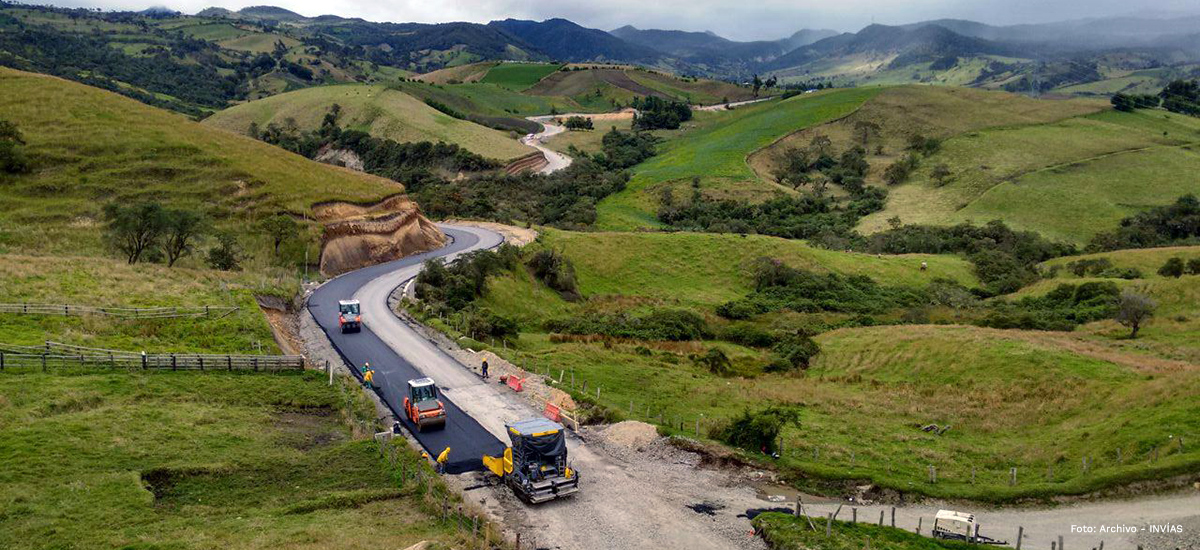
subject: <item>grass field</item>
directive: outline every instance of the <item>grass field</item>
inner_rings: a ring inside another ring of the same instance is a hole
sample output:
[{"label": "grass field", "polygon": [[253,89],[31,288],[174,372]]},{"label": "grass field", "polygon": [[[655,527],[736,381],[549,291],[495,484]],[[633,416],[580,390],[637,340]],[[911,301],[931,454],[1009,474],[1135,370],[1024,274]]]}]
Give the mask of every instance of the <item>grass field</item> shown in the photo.
[{"label": "grass field", "polygon": [[[925,160],[910,182],[891,190],[886,210],[865,217],[858,228],[866,233],[885,229],[887,219],[897,215],[906,223],[950,224],[965,221],[983,222],[998,218],[1061,240],[1084,242],[1097,232],[1113,229],[1121,217],[1148,207],[1166,204],[1185,193],[1200,192],[1200,187],[1191,176],[1200,165],[1193,145],[1200,144],[1200,120],[1158,111],[1126,113],[1108,111],[1054,122],[968,132],[946,140],[940,152]],[[953,172],[952,181],[940,188],[928,179],[931,168],[943,162]]]},{"label": "grass field", "polygon": [[300,41],[286,36],[270,33],[250,33],[219,41],[219,45],[224,48],[255,53],[269,53],[273,52],[277,43],[282,43],[289,49],[293,48],[302,44]]},{"label": "grass field", "polygon": [[436,100],[464,113],[485,116],[497,116],[520,117],[548,114],[553,111],[568,112],[580,108],[577,104],[564,98],[532,96],[492,84],[473,83],[434,85],[417,82],[402,82],[395,85],[398,89],[423,100],[428,98]]},{"label": "grass field", "polygon": [[991,127],[1011,127],[1052,122],[1075,116],[1092,113],[1106,108],[1106,103],[1090,100],[1038,100],[1015,94],[945,86],[922,86],[910,85],[884,89],[851,115],[833,122],[812,127],[792,134],[752,154],[749,159],[750,165],[761,178],[772,180],[778,157],[791,148],[806,148],[816,135],[828,137],[837,153],[859,144],[855,129],[861,122],[879,125],[878,133],[869,139],[867,159],[871,166],[866,179],[870,184],[883,185],[882,175],[886,167],[903,155],[909,137],[918,133],[929,137],[946,138]]},{"label": "grass field", "polygon": [[522,91],[534,85],[543,78],[559,70],[560,65],[544,63],[502,63],[489,69],[479,82],[496,85],[517,91]]},{"label": "grass field", "polygon": [[512,139],[505,133],[470,122],[453,118],[434,109],[415,97],[382,85],[364,85],[349,84],[308,88],[273,96],[232,107],[208,117],[203,124],[243,135],[252,122],[264,129],[270,123],[282,125],[291,118],[302,129],[316,129],[333,103],[342,106],[341,123],[344,127],[366,131],[374,136],[402,142],[439,141],[454,143],[485,157],[505,161],[528,154],[535,150]]},{"label": "grass field", "polygon": [[477,82],[486,75],[489,70],[499,62],[479,62],[481,63],[466,64],[448,67],[417,76],[419,80],[433,84],[443,84],[469,82]]},{"label": "grass field", "polygon": [[[399,487],[373,441],[367,435],[353,436],[344,415],[371,416],[370,405],[357,400],[347,409],[347,390],[328,386],[322,374],[119,373],[87,375],[0,375],[0,450],[7,465],[0,476],[0,546],[7,548],[349,548],[406,547],[423,540],[449,545],[456,544],[453,524],[437,520],[420,502],[415,486]],[[401,455],[411,471],[425,462],[405,447]]]},{"label": "grass field", "polygon": [[255,294],[290,297],[298,290],[295,278],[271,277],[269,268],[261,267],[250,272],[227,272],[198,268],[140,264],[131,266],[120,260],[100,258],[0,255],[0,303],[47,303],[108,307],[233,306],[241,309],[223,318],[140,320],[118,320],[100,317],[27,316],[0,313],[0,342],[19,345],[40,345],[48,339],[70,344],[130,351],[244,353],[279,353],[268,325],[254,298]]},{"label": "grass field", "polygon": [[1062,284],[1079,284],[1087,282],[1108,282],[1148,295],[1157,302],[1155,314],[1140,332],[1137,340],[1128,340],[1129,329],[1109,320],[1088,323],[1076,331],[1077,337],[1128,353],[1142,356],[1151,361],[1163,360],[1200,365],[1200,276],[1188,275],[1178,278],[1165,278],[1157,274],[1158,268],[1170,258],[1177,257],[1185,261],[1200,257],[1200,246],[1124,250],[1060,258],[1045,263],[1042,267],[1062,266],[1080,259],[1107,259],[1117,268],[1137,268],[1144,278],[1135,280],[1101,279],[1093,276],[1077,277],[1064,269],[1059,270],[1055,277],[1039,281],[1019,291],[1013,298],[1042,295]]},{"label": "grass field", "polygon": [[830,537],[825,536],[826,519],[813,517],[813,527],[803,518],[777,512],[766,512],[754,518],[754,525],[774,550],[855,550],[869,546],[878,550],[964,550],[989,548],[988,546],[936,539],[892,527],[873,525],[867,522],[857,523],[836,520],[832,522]]},{"label": "grass field", "polygon": [[771,101],[718,113],[715,123],[672,141],[656,156],[634,168],[634,177],[624,191],[603,200],[598,206],[598,227],[607,230],[623,230],[658,226],[654,216],[657,200],[650,192],[655,185],[701,177],[702,189],[759,188],[764,193],[773,193],[779,186],[761,181],[746,163],[749,154],[794,131],[848,115],[881,90],[877,89],[847,89],[798,96],[782,101]]},{"label": "grass field", "polygon": [[[1200,452],[1193,448],[1181,453],[1172,436],[1200,433],[1200,404],[1186,397],[1200,390],[1194,370],[1139,368],[1062,348],[1056,340],[1028,333],[957,326],[885,326],[834,331],[817,337],[823,351],[811,368],[802,375],[760,374],[763,358],[744,348],[714,343],[554,343],[544,334],[522,334],[518,360],[573,372],[579,384],[602,388],[600,402],[628,418],[683,426],[691,433],[698,418],[707,425],[774,402],[801,408],[802,426],[785,432],[783,458],[776,464],[800,487],[819,491],[831,479],[869,480],[881,486],[935,496],[997,501],[1091,491],[1107,486],[1194,470],[1200,466]],[[689,358],[711,346],[724,347],[740,377],[716,377]],[[941,436],[920,431],[920,426],[932,423],[953,428]],[[1011,466],[1024,473],[1018,486],[1007,485]],[[928,483],[928,465],[937,467],[939,482]],[[1082,457],[1091,457],[1091,471],[1082,472]],[[1137,355],[1125,354],[1125,363],[1136,363]]]},{"label": "grass field", "polygon": [[[713,306],[745,295],[751,288],[747,270],[753,261],[762,257],[777,258],[794,267],[820,272],[834,272],[846,275],[866,275],[883,284],[921,286],[934,278],[950,278],[968,286],[977,284],[971,264],[962,259],[947,255],[898,255],[882,256],[834,251],[810,246],[802,241],[757,235],[742,236],[727,234],[682,233],[584,233],[547,230],[542,237],[545,246],[561,250],[574,263],[581,288],[585,295],[617,294],[679,301],[691,305]],[[922,260],[930,266],[928,271],[919,271]]]},{"label": "grass field", "polygon": [[103,205],[111,201],[158,200],[168,204],[203,209],[221,224],[242,223],[281,211],[306,212],[313,203],[332,200],[370,202],[404,190],[395,182],[313,162],[270,145],[199,124],[119,95],[52,77],[0,68],[0,111],[23,132],[33,172],[6,178],[0,189],[0,252],[15,253],[78,255],[95,253],[101,248],[97,225]]}]

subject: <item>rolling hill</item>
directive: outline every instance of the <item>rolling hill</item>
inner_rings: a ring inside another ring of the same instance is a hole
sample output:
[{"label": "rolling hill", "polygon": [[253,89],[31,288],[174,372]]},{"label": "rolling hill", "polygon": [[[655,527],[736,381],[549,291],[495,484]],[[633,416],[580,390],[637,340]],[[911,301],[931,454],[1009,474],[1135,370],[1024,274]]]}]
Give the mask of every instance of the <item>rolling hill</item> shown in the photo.
[{"label": "rolling hill", "polygon": [[157,109],[112,93],[54,77],[0,68],[0,113],[20,129],[27,143],[25,150],[32,164],[32,173],[6,177],[0,192],[0,250],[36,254],[98,254],[102,249],[98,227],[102,207],[109,202],[160,201],[166,205],[199,209],[211,215],[219,226],[243,225],[280,211],[307,215],[312,205],[325,201],[372,202],[404,191],[402,186],[392,181],[318,163],[252,139],[190,121],[180,115]]},{"label": "rolling hill", "polygon": [[341,105],[343,126],[368,132],[374,136],[402,142],[439,141],[458,144],[470,151],[495,160],[507,161],[535,152],[532,148],[521,144],[503,132],[452,117],[434,109],[418,99],[402,91],[382,85],[346,84],[308,88],[245,103],[219,112],[203,121],[205,125],[244,135],[252,123],[264,128],[269,124],[283,125],[290,119],[301,129],[315,129],[333,104]]}]

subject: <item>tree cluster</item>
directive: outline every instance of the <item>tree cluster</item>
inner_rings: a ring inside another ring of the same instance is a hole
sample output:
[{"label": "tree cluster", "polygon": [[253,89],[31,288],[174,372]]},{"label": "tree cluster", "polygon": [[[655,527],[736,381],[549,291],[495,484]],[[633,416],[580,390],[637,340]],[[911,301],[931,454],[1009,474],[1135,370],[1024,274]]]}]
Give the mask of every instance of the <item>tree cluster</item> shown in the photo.
[{"label": "tree cluster", "polygon": [[576,115],[567,118],[564,123],[564,125],[567,129],[572,131],[589,130],[594,130],[594,125],[592,119],[589,117]]},{"label": "tree cluster", "polygon": [[656,96],[648,96],[644,98],[633,98],[632,107],[638,111],[633,120],[633,129],[638,130],[678,129],[682,123],[692,119],[692,108],[685,102],[663,99]]},{"label": "tree cluster", "polygon": [[950,227],[909,225],[874,234],[862,240],[862,247],[874,253],[900,254],[917,253],[940,254],[952,253],[963,254],[975,265],[976,274],[990,292],[997,294],[1010,293],[1039,278],[1037,264],[1049,259],[1075,253],[1074,246],[1048,241],[1035,232],[1013,230],[997,219],[984,225],[962,224]]},{"label": "tree cluster", "polygon": [[1121,220],[1116,230],[1098,234],[1088,243],[1087,250],[1095,252],[1133,248],[1145,248],[1194,243],[1200,240],[1200,200],[1195,195],[1189,194],[1179,198],[1173,204],[1152,208]]},{"label": "tree cluster", "polygon": [[172,266],[181,258],[192,253],[197,242],[201,240],[209,230],[208,222],[204,216],[191,210],[163,208],[159,203],[148,202],[130,205],[111,203],[104,207],[104,218],[106,222],[105,238],[111,247],[123,254],[130,265],[147,258],[154,260],[164,258],[168,266]]},{"label": "tree cluster", "polygon": [[1168,111],[1193,116],[1200,116],[1200,81],[1175,80],[1170,83],[1160,92],[1159,96],[1162,100],[1162,107]]}]

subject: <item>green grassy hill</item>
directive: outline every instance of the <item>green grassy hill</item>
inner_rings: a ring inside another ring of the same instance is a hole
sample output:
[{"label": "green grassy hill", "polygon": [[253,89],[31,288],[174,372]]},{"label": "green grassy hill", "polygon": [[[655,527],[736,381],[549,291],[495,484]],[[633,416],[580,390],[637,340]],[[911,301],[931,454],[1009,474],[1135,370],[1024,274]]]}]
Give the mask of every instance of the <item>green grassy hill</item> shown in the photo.
[{"label": "green grassy hill", "polygon": [[548,75],[527,90],[529,95],[567,97],[586,109],[608,110],[617,105],[626,105],[636,96],[655,96],[693,103],[706,104],[716,103],[727,97],[731,102],[752,98],[752,91],[729,83],[707,80],[678,78],[643,70],[608,67],[598,67],[579,70],[564,70]]},{"label": "green grassy hill", "polygon": [[701,127],[667,143],[656,156],[633,168],[634,175],[626,190],[605,199],[598,206],[598,227],[609,230],[627,230],[658,225],[653,214],[657,207],[656,189],[662,184],[688,182],[694,177],[700,178],[703,191],[714,195],[755,199],[789,191],[779,185],[761,180],[746,163],[748,155],[797,130],[849,115],[881,90],[864,88],[829,91],[798,96],[782,101],[774,100],[704,115],[701,121],[708,120]]},{"label": "green grassy hill", "polygon": [[[859,229],[868,232],[886,228],[885,220],[897,215],[906,223],[950,224],[965,221],[1003,220],[1015,227],[1038,231],[1049,238],[1081,243],[1100,231],[1111,229],[1124,217],[1149,207],[1167,204],[1183,194],[1200,192],[1200,185],[1192,176],[1200,166],[1200,119],[1158,111],[1130,113],[1107,111],[1048,123],[995,128],[963,133],[946,140],[940,152],[925,160],[910,181],[892,190],[885,210],[864,218]],[[947,185],[939,187],[929,179],[931,169],[944,163],[954,175]]]},{"label": "green grassy hill", "polygon": [[24,148],[32,163],[32,173],[6,177],[0,189],[0,252],[18,252],[42,255],[83,255],[101,251],[98,225],[102,206],[111,201],[151,200],[205,210],[221,224],[242,223],[281,211],[305,213],[313,203],[334,200],[371,202],[404,190],[394,182],[314,162],[252,139],[195,123],[183,117],[102,90],[47,76],[0,68],[0,113],[19,127],[28,143]]},{"label": "green grassy hill", "polygon": [[376,137],[392,139],[399,142],[440,141],[454,143],[485,157],[505,161],[526,155],[535,150],[518,142],[505,133],[441,113],[409,94],[381,85],[361,85],[349,84],[308,88],[253,101],[224,110],[206,119],[203,124],[244,135],[252,122],[263,128],[270,124],[282,125],[292,119],[300,129],[315,129],[334,103],[342,107],[341,123],[344,127],[365,131]]},{"label": "green grassy hill", "polygon": [[[562,251],[574,264],[581,294],[598,297],[614,296],[689,307],[707,311],[724,302],[744,296],[752,287],[747,271],[752,261],[762,257],[777,258],[794,267],[846,275],[865,275],[882,284],[922,286],[935,278],[948,278],[970,287],[977,284],[971,265],[963,259],[947,255],[902,255],[880,256],[832,251],[811,246],[802,241],[755,235],[742,236],[721,234],[572,232],[544,229],[541,238],[542,246]],[[498,312],[536,324],[575,307],[552,294],[540,295],[537,283],[527,278],[497,280],[495,289],[486,299],[487,305]],[[920,272],[920,263],[928,262],[928,271]]]},{"label": "green grassy hill", "polygon": [[[692,436],[698,419],[707,429],[744,411],[775,403],[800,407],[803,427],[784,431],[784,457],[772,463],[807,490],[838,490],[839,480],[862,485],[862,480],[909,493],[1000,502],[1087,492],[1144,479],[1154,479],[1200,468],[1200,449],[1180,449],[1171,436],[1200,437],[1199,405],[1186,397],[1200,391],[1195,375],[1197,330],[1200,276],[1132,282],[1164,303],[1160,314],[1137,341],[1124,341],[1109,321],[1086,326],[1076,333],[999,330],[957,325],[895,325],[839,329],[817,336],[822,352],[803,374],[763,373],[766,351],[721,341],[586,340],[550,335],[541,328],[547,319],[578,315],[684,308],[704,314],[719,328],[724,322],[711,316],[713,305],[748,293],[747,261],[765,254],[811,270],[866,275],[886,285],[920,286],[935,277],[949,277],[969,285],[974,281],[969,263],[951,256],[875,256],[810,248],[796,241],[752,236],[637,233],[571,233],[550,230],[543,233],[539,246],[559,250],[573,261],[585,303],[568,304],[523,272],[494,279],[482,303],[492,311],[518,319],[526,331],[505,349],[495,350],[521,362],[572,372],[578,386],[602,389],[598,402],[615,415],[670,426]],[[726,354],[734,376],[716,376],[695,358],[716,347]],[[787,331],[793,326],[787,316],[768,315],[754,322],[763,329]],[[919,430],[930,423],[952,427],[941,436]],[[1020,470],[1018,485],[1007,483],[1011,466]],[[928,466],[937,467],[938,483],[929,483]],[[926,273],[918,269],[922,259],[931,266]],[[1089,458],[1089,472],[1081,469],[1084,456]],[[1195,247],[1172,252],[1191,254]]]}]

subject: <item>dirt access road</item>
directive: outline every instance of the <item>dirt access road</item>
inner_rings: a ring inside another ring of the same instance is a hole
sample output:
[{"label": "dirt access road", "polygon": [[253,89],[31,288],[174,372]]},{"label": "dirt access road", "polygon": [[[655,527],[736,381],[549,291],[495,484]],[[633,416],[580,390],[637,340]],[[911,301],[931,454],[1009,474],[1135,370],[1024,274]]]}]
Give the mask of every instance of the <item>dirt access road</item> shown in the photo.
[{"label": "dirt access road", "polygon": [[549,163],[538,172],[542,174],[549,174],[568,167],[572,161],[570,157],[544,146],[544,141],[567,130],[564,126],[553,123],[557,116],[535,116],[526,119],[542,124],[543,130],[537,133],[529,134],[520,139],[521,143],[539,150]]}]

